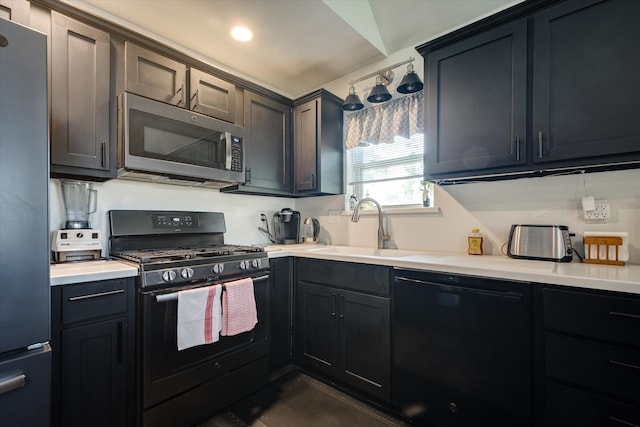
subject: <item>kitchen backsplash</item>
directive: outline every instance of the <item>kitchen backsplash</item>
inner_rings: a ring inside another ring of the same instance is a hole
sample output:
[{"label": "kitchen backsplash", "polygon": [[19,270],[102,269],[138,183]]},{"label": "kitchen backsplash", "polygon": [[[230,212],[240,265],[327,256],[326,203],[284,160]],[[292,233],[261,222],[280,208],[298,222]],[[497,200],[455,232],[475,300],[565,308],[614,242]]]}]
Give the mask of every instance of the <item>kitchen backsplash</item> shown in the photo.
[{"label": "kitchen backsplash", "polygon": [[[499,255],[508,236],[510,224],[566,224],[576,236],[572,241],[582,254],[582,235],[584,231],[625,231],[629,233],[629,263],[640,264],[640,170],[622,171],[571,175],[436,187],[435,200],[438,212],[425,214],[419,213],[386,215],[386,225],[393,244],[402,249],[409,249],[466,253],[466,237],[472,228],[479,228],[484,237],[484,250],[486,254]],[[286,207],[300,211],[302,217],[313,216],[319,218],[322,228],[319,239],[321,243],[374,247],[377,243],[377,215],[363,215],[358,223],[350,223],[350,215],[341,212],[344,208],[344,196],[328,196],[298,199],[226,194],[214,190],[120,180],[93,184],[98,191],[98,211],[90,216],[91,227],[103,230],[103,256],[108,249],[108,230],[107,211],[114,209],[154,209],[220,211],[225,213],[227,227],[226,242],[239,244],[270,243],[265,235],[259,231],[261,212],[271,220],[274,212]],[[582,215],[581,200],[585,193],[586,182],[586,192],[597,200],[606,199],[611,206],[611,216],[607,224],[586,224]],[[50,186],[50,230],[60,229],[64,225],[65,215],[61,199],[59,179],[52,179]]]}]

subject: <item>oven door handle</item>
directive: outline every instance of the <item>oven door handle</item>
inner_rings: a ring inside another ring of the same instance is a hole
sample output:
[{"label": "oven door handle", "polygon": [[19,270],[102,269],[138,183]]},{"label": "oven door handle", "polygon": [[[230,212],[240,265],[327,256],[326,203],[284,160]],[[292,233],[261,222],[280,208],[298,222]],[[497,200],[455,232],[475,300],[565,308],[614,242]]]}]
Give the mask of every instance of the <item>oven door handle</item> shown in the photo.
[{"label": "oven door handle", "polygon": [[[178,292],[172,292],[172,293],[157,295],[155,296],[157,304],[158,303],[162,303],[170,301],[177,300],[178,298]],[[252,278],[252,280],[257,281],[263,280],[269,278],[269,275],[264,275],[258,277]]]}]

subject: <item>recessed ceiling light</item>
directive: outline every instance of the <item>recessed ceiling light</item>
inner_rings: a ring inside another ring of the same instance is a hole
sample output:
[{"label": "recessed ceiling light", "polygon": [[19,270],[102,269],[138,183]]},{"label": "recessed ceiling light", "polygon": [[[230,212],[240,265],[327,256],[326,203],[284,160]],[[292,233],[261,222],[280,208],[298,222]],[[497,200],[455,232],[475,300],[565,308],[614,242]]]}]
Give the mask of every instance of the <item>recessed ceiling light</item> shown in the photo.
[{"label": "recessed ceiling light", "polygon": [[251,31],[247,28],[243,26],[237,26],[232,28],[231,33],[232,37],[237,40],[245,42],[251,40],[252,36],[252,35]]}]

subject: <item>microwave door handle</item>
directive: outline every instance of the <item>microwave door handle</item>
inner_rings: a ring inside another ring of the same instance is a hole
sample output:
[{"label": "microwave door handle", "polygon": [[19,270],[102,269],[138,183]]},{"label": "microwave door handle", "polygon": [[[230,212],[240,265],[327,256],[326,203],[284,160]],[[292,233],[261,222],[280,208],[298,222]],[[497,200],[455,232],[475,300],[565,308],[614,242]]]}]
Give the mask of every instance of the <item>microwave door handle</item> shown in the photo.
[{"label": "microwave door handle", "polygon": [[227,170],[231,170],[232,158],[232,147],[231,134],[230,132],[226,132],[224,133],[225,145],[225,150],[226,154],[225,163],[225,169]]}]

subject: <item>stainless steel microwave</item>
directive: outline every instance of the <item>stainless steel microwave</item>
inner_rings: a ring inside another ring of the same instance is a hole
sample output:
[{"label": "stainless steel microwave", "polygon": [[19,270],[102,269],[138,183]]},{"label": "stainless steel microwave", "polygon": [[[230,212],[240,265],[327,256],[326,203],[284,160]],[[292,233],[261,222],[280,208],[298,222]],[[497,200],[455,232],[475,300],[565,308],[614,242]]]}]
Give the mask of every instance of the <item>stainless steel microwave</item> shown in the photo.
[{"label": "stainless steel microwave", "polygon": [[131,179],[171,183],[187,183],[187,185],[207,185],[217,187],[245,182],[244,146],[243,142],[244,128],[204,115],[130,93],[124,92],[118,96],[118,177]]}]

